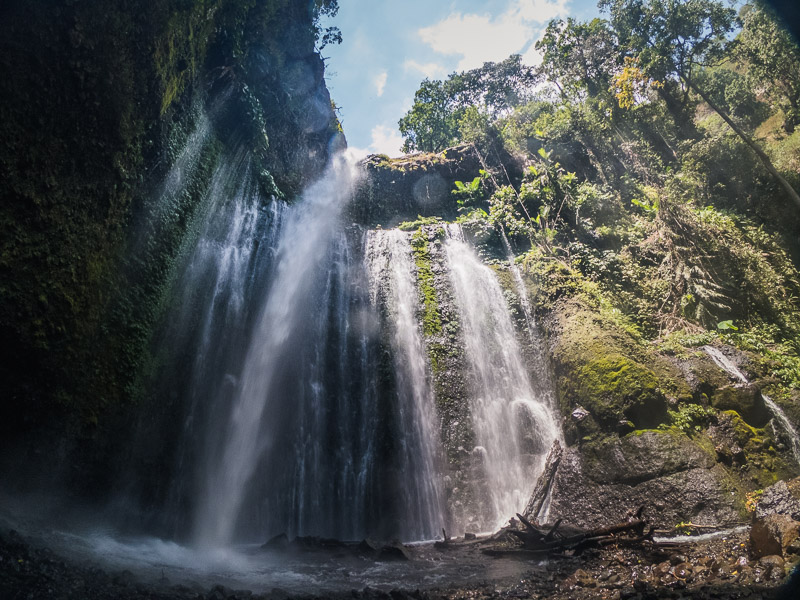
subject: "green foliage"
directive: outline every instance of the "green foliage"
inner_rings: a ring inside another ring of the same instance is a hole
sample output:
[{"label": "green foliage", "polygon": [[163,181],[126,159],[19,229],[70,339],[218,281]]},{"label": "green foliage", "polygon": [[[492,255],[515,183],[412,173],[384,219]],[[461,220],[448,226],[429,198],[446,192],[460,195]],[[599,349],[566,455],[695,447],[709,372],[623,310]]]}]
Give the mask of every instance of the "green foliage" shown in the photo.
[{"label": "green foliage", "polygon": [[443,221],[439,216],[423,217],[419,215],[417,219],[413,221],[402,222],[398,225],[398,229],[405,231],[415,231],[426,225],[434,225]]},{"label": "green foliage", "polygon": [[529,99],[536,81],[533,69],[522,64],[520,55],[513,55],[504,61],[496,63],[485,63],[482,67],[461,73],[453,73],[444,81],[424,79],[415,94],[414,103],[409,111],[399,122],[400,132],[404,139],[403,151],[439,152],[461,141],[478,142],[486,139],[491,124],[501,115]]},{"label": "green foliage", "polygon": [[481,168],[480,175],[474,177],[472,181],[465,183],[458,180],[454,181],[455,189],[450,192],[456,199],[459,213],[466,213],[474,211],[478,205],[486,200],[487,193],[485,181],[489,174]]},{"label": "green foliage", "polygon": [[618,40],[606,21],[596,18],[587,23],[580,23],[569,17],[566,22],[559,20],[554,20],[549,23],[543,36],[536,44],[536,49],[542,53],[541,69],[548,81],[556,84],[561,94],[566,98],[575,99],[583,97],[587,94],[592,97],[607,94],[611,83],[611,77],[621,60],[618,48]]},{"label": "green foliage", "polygon": [[458,140],[458,119],[463,110],[454,106],[446,85],[442,82],[425,79],[415,93],[414,104],[407,114],[399,122],[400,133],[405,139],[402,149],[406,153],[414,151],[429,152],[438,152],[456,144]]},{"label": "green foliage", "polygon": [[321,16],[332,18],[337,15],[339,8],[338,0],[314,0],[313,10],[314,14],[314,23],[313,27],[314,31],[315,46],[319,52],[329,44],[340,44],[342,41],[342,35],[340,29],[335,26],[330,26],[323,29],[319,23]]},{"label": "green foliage", "polygon": [[712,65],[722,59],[726,51],[729,36],[735,25],[736,11],[714,0],[601,0],[598,6],[609,11],[612,24],[621,45],[640,60],[643,69],[647,75],[658,81],[664,81],[670,77],[678,77],[691,81],[695,67]]},{"label": "green foliage", "polygon": [[707,427],[716,414],[713,409],[696,404],[684,404],[676,411],[670,411],[670,425],[676,428],[685,434],[689,435],[700,432]]},{"label": "green foliage", "polygon": [[789,32],[781,26],[771,8],[762,2],[754,2],[743,7],[741,13],[742,29],[737,38],[736,52],[738,57],[747,64],[747,76],[754,86],[763,89],[770,100],[784,111],[784,128],[790,133],[800,121],[800,48]]},{"label": "green foliage", "polygon": [[642,209],[646,214],[653,215],[657,214],[659,205],[657,201],[650,203],[645,199],[641,200],[634,197],[631,201],[632,204]]},{"label": "green foliage", "polygon": [[698,77],[699,83],[712,100],[745,127],[751,131],[768,117],[768,107],[758,99],[750,81],[747,76],[729,68],[716,68],[701,72]]},{"label": "green foliage", "polygon": [[732,320],[725,320],[717,323],[717,329],[723,331],[738,331],[738,327],[734,326]]},{"label": "green foliage", "polygon": [[490,212],[489,217],[490,221],[501,227],[509,236],[525,236],[547,253],[552,254],[558,225],[564,221],[567,214],[574,215],[575,204],[576,174],[566,172],[558,162],[551,161],[550,154],[543,148],[538,149],[539,162],[527,167],[519,192],[510,186],[501,187],[489,199]]}]

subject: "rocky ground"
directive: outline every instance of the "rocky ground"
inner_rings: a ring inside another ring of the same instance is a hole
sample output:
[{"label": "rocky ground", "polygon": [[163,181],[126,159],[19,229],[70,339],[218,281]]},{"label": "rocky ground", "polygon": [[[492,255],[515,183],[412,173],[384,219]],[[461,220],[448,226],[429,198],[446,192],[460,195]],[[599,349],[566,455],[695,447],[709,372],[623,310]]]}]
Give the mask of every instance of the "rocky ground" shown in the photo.
[{"label": "rocky ground", "polygon": [[[665,546],[650,545],[632,549],[608,548],[587,553],[580,557],[553,559],[547,562],[522,564],[520,575],[466,584],[453,582],[437,588],[383,591],[367,588],[323,596],[342,598],[422,598],[441,599],[474,598],[637,599],[660,598],[800,598],[800,572],[793,567],[795,558],[770,555],[754,560],[748,530],[744,529],[715,539]],[[205,600],[264,599],[287,600],[291,595],[279,590],[260,595],[218,586],[207,588],[171,585],[165,581],[142,581],[128,571],[112,572],[77,564],[44,548],[34,546],[13,531],[5,531],[0,536],[0,598],[7,600],[38,599],[98,599]],[[448,553],[450,560],[514,561],[480,555],[480,546],[473,545],[441,550],[427,549],[410,551],[412,561],[435,552]]]}]

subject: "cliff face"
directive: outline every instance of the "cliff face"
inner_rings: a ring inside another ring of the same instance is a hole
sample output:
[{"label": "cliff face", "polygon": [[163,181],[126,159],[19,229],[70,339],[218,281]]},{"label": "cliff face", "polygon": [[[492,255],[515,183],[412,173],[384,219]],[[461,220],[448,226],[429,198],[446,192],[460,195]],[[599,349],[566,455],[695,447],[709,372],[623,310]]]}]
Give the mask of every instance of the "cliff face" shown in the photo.
[{"label": "cliff face", "polygon": [[[0,108],[0,226],[4,232],[0,244],[0,376],[4,390],[0,416],[2,438],[9,448],[24,440],[25,453],[45,439],[98,439],[138,395],[137,382],[150,359],[149,338],[163,307],[174,265],[191,235],[220,154],[237,148],[252,156],[252,175],[266,194],[290,198],[325,166],[330,150],[344,143],[323,78],[324,64],[315,50],[317,27],[312,5],[285,0],[111,1],[99,9],[95,4],[70,0],[27,2],[13,0],[0,7],[0,95],[4,99]],[[19,453],[4,452],[21,471],[31,470]]]},{"label": "cliff face", "polygon": [[[547,255],[535,247],[516,258],[515,274],[498,230],[472,215],[458,217],[463,232],[501,282],[532,380],[552,389],[567,448],[551,483],[550,513],[590,527],[624,518],[627,510],[643,504],[659,512],[650,516],[659,527],[669,528],[682,521],[718,525],[735,523],[746,518],[745,504],[755,491],[798,472],[791,439],[796,426],[796,392],[770,375],[775,369],[769,349],[736,349],[737,337],[708,331],[689,336],[649,339],[631,317],[617,307],[633,287],[632,282],[608,292],[575,253],[566,259]],[[458,147],[437,155],[421,155],[389,160],[379,156],[366,159],[367,177],[355,199],[355,215],[372,226],[397,226],[411,233],[422,311],[421,320],[430,361],[442,440],[450,470],[447,491],[450,510],[465,523],[478,500],[465,492],[476,478],[475,439],[470,427],[468,363],[464,357],[463,316],[456,308],[443,256],[447,224],[459,211],[452,181],[471,181],[480,168],[468,147]],[[754,383],[746,385],[715,364],[710,353],[719,351],[733,361]],[[762,390],[779,401],[792,425],[784,428],[766,407]],[[714,257],[714,268],[740,274],[742,266],[721,251]],[[529,298],[537,331],[530,337],[521,290]],[[433,196],[414,192],[437,180],[444,191]],[[755,300],[741,305],[754,312],[769,308],[765,301]],[[587,201],[580,210],[596,216],[604,206]],[[604,262],[608,253],[595,263],[608,273],[619,267]],[[572,224],[566,235],[577,235],[579,228]],[[539,348],[529,340],[539,335],[542,341]]]}]

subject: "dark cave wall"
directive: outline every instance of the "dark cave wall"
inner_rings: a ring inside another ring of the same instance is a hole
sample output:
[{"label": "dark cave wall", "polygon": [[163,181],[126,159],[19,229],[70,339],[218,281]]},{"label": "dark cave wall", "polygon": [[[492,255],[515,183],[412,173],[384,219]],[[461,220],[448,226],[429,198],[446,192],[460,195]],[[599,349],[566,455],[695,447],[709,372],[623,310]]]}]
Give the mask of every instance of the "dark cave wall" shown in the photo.
[{"label": "dark cave wall", "polygon": [[[320,173],[331,150],[344,142],[324,82],[324,66],[314,47],[317,34],[315,4],[288,0],[112,0],[102,3],[73,0],[11,0],[0,7],[0,211],[0,382],[0,454],[5,472],[47,480],[49,471],[35,466],[70,461],[75,471],[74,451],[100,461],[113,431],[126,428],[143,393],[139,384],[151,358],[149,339],[163,311],[174,267],[190,235],[219,156],[226,148],[243,147],[253,154],[254,176],[267,194],[292,198],[307,181]],[[211,114],[211,131],[181,192],[165,201],[159,189],[205,112]]]}]

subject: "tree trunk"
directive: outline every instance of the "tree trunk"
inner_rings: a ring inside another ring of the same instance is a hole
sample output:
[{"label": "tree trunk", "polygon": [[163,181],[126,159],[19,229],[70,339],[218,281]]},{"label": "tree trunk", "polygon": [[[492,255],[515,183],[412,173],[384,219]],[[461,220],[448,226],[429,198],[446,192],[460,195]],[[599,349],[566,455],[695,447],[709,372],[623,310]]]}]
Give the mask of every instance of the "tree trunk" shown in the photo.
[{"label": "tree trunk", "polygon": [[524,513],[526,519],[532,519],[536,520],[549,492],[551,484],[559,464],[562,454],[562,449],[558,440],[555,440],[547,456],[545,466],[537,481],[536,485],[527,503]]},{"label": "tree trunk", "polygon": [[724,110],[719,107],[702,91],[690,80],[685,80],[690,89],[696,93],[713,109],[754,152],[768,171],[779,183],[800,209],[800,196],[791,185],[776,169],[767,155],[754,140],[753,140],[728,116]]}]

